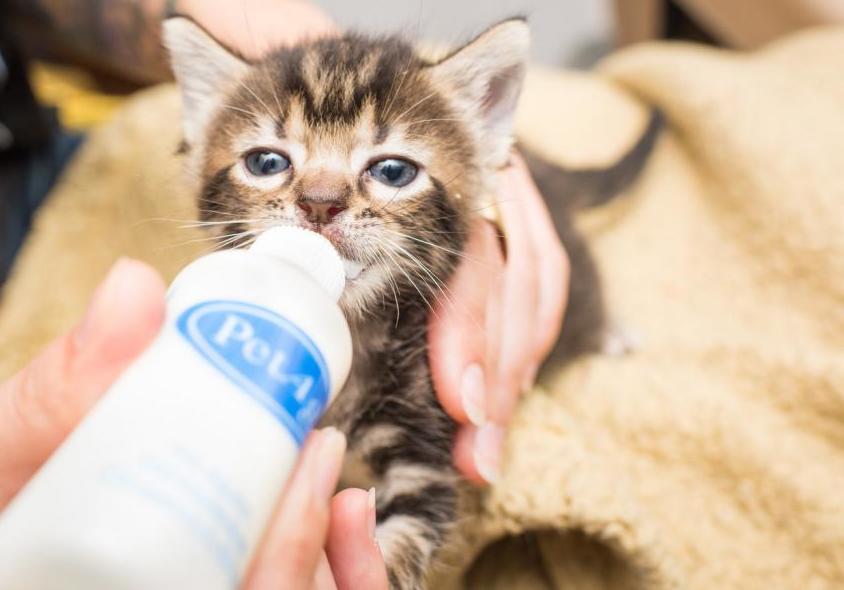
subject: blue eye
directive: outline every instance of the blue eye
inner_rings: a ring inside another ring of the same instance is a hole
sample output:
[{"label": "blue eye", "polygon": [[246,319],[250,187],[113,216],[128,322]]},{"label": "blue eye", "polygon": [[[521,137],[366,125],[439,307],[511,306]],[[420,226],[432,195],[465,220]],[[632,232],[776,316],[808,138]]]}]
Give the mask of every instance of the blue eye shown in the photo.
[{"label": "blue eye", "polygon": [[246,155],[245,160],[245,164],[250,173],[259,177],[276,175],[290,168],[291,162],[285,155],[270,151],[253,151]]},{"label": "blue eye", "polygon": [[369,174],[378,181],[386,185],[394,187],[404,187],[414,180],[418,171],[417,167],[413,164],[405,160],[390,158],[375,163],[369,169]]}]

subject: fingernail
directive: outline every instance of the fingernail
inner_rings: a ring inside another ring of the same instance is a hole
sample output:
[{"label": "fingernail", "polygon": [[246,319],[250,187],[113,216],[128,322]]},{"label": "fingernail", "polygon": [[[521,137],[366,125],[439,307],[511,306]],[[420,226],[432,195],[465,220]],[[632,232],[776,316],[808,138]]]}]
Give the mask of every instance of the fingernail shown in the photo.
[{"label": "fingernail", "polygon": [[102,283],[98,286],[91,298],[84,316],[74,334],[74,343],[79,348],[85,345],[94,331],[96,323],[95,318],[99,310],[110,301],[120,296],[125,270],[132,262],[127,258],[120,258],[113,264]]},{"label": "fingernail", "polygon": [[528,369],[526,373],[524,381],[522,387],[522,393],[527,393],[531,391],[535,385],[537,375],[539,367],[536,363]]},{"label": "fingernail", "polygon": [[314,483],[314,488],[319,497],[327,503],[335,493],[341,470],[346,446],[346,440],[344,434],[332,427],[321,430],[321,438],[319,442],[318,457]]},{"label": "fingernail", "polygon": [[374,487],[369,489],[367,503],[367,521],[369,537],[372,541],[377,543],[376,540],[375,534],[377,522],[376,503],[376,492]]},{"label": "fingernail", "polygon": [[484,373],[482,368],[479,364],[475,363],[466,368],[461,379],[461,401],[465,412],[470,421],[477,426],[483,426],[486,422],[486,409]]},{"label": "fingernail", "polygon": [[500,464],[502,447],[504,438],[504,430],[491,422],[478,429],[476,434],[474,448],[474,458],[477,471],[483,479],[490,483],[495,482],[498,476]]}]

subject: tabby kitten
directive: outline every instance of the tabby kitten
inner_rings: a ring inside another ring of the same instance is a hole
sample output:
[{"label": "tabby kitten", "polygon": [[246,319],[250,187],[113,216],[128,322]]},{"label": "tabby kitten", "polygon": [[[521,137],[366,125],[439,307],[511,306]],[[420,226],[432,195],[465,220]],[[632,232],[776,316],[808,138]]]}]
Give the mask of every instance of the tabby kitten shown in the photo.
[{"label": "tabby kitten", "polygon": [[[377,537],[387,565],[392,589],[420,589],[431,561],[457,519],[458,478],[452,466],[451,451],[455,426],[436,401],[429,371],[426,346],[428,314],[457,263],[471,218],[479,212],[482,196],[494,190],[495,171],[506,163],[512,144],[512,120],[526,68],[530,32],[521,18],[502,22],[439,61],[427,61],[398,37],[371,38],[354,34],[311,41],[275,51],[256,63],[248,63],[220,45],[189,19],[177,17],[165,22],[165,38],[183,98],[184,151],[189,170],[200,182],[198,198],[202,219],[214,223],[222,245],[241,245],[268,228],[281,225],[299,226],[319,232],[332,242],[345,260],[348,282],[340,303],[351,325],[354,339],[354,365],[349,381],[322,421],[344,431],[350,442],[344,484],[377,487]],[[583,341],[566,351],[566,356],[594,348],[601,330],[600,294],[587,252],[565,222],[566,243],[585,264],[572,260],[587,276],[572,279],[589,292]]]}]

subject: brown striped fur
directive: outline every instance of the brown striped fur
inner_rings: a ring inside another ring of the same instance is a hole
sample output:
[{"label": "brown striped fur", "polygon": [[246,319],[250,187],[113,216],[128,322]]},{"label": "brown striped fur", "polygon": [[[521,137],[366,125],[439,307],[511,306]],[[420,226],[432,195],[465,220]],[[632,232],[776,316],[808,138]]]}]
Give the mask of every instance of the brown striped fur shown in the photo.
[{"label": "brown striped fur", "polygon": [[[428,568],[456,521],[459,479],[450,462],[455,426],[436,401],[427,361],[427,319],[435,297],[449,297],[445,285],[460,257],[470,219],[479,212],[481,196],[491,190],[496,169],[506,162],[512,143],[512,117],[525,68],[528,39],[527,25],[520,18],[500,23],[437,63],[426,61],[399,37],[374,38],[353,34],[308,42],[275,51],[251,65],[219,45],[188,19],[176,18],[165,23],[165,36],[183,95],[186,156],[188,169],[196,179],[201,217],[225,246],[243,246],[265,229],[278,225],[298,225],[320,232],[332,241],[341,254],[366,268],[358,278],[348,284],[340,302],[352,326],[355,347],[353,371],[347,384],[322,421],[344,430],[350,440],[345,483],[377,487],[378,539],[385,557],[392,589],[421,589]],[[400,157],[418,164],[420,173],[412,183],[398,190],[378,184],[366,171],[373,162],[386,157]],[[244,156],[258,146],[289,155],[291,169],[270,179],[250,177],[244,167]],[[305,195],[328,194],[344,208],[330,223],[313,222],[297,206]],[[581,290],[598,292],[597,276],[586,276]],[[599,334],[601,317],[581,329]]]}]

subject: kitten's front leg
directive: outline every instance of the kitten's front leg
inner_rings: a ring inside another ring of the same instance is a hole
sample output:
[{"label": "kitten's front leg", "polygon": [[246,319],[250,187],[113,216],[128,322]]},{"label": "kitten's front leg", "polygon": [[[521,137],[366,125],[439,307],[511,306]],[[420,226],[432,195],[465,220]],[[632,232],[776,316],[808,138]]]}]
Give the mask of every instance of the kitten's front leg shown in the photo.
[{"label": "kitten's front leg", "polygon": [[456,521],[457,505],[457,492],[454,475],[426,465],[405,464],[396,466],[385,474],[380,487],[376,487],[378,523],[376,536],[387,566],[391,590],[418,590],[423,588],[423,582],[434,554],[440,547]]},{"label": "kitten's front leg", "polygon": [[421,590],[434,554],[443,544],[457,519],[458,484],[459,478],[452,466],[451,450],[455,425],[434,400],[431,392],[431,405],[416,405],[404,398],[397,397],[379,401],[377,415],[369,415],[370,423],[359,431],[360,448],[365,450],[363,457],[374,477],[376,489],[377,515],[376,537],[384,557],[392,590]]}]

